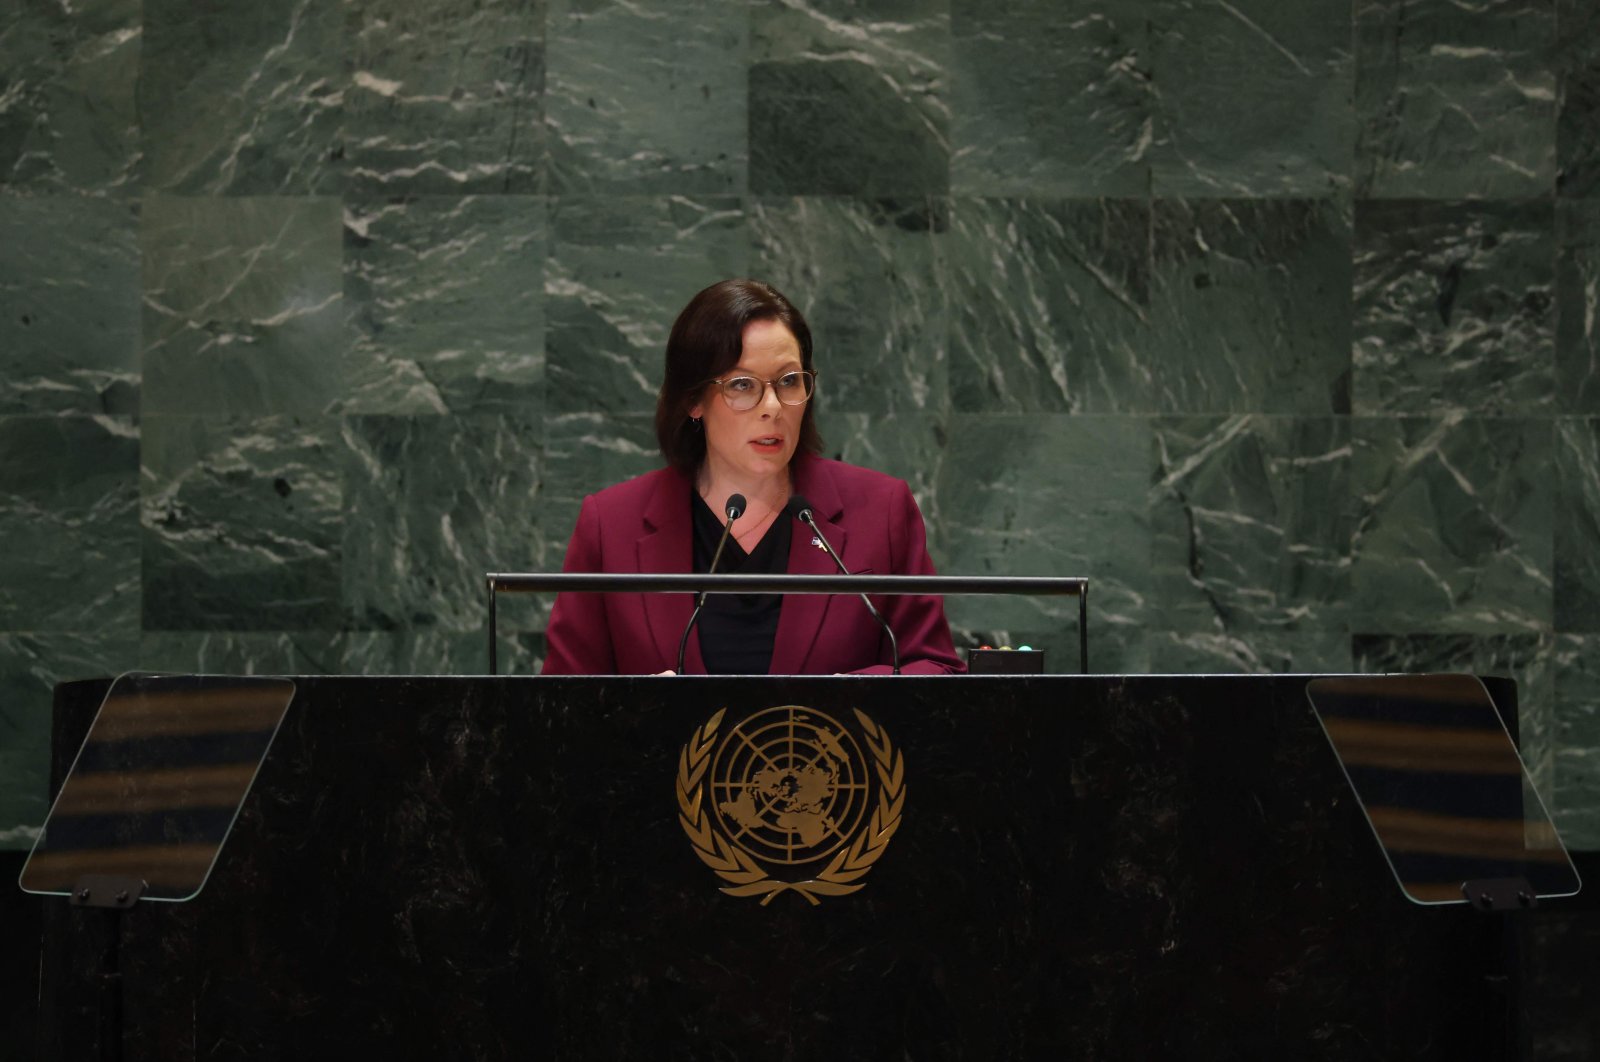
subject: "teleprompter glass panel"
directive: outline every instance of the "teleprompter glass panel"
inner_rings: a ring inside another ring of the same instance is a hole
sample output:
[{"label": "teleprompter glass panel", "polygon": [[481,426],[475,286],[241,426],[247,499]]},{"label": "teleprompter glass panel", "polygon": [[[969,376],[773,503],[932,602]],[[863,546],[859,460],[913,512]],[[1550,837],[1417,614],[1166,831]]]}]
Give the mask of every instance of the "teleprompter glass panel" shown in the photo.
[{"label": "teleprompter glass panel", "polygon": [[1464,903],[1466,883],[1524,880],[1538,898],[1576,894],[1581,883],[1485,686],[1471,675],[1369,675],[1319,678],[1308,682],[1307,695],[1404,894],[1420,904]]},{"label": "teleprompter glass panel", "polygon": [[144,900],[184,901],[200,893],[292,700],[295,684],[283,678],[127,675],[118,678],[107,692],[18,882],[24,891],[67,895],[84,875],[111,875],[144,881]]}]

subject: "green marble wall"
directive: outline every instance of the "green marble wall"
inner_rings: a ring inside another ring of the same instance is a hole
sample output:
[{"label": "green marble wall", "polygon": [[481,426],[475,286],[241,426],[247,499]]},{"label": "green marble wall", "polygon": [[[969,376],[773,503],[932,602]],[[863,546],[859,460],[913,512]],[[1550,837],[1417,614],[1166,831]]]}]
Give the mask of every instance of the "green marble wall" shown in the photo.
[{"label": "green marble wall", "polygon": [[[272,0],[220,6],[169,0],[17,1],[0,12],[0,845],[25,847],[42,817],[49,688],[57,680],[136,667],[254,672],[470,672],[483,669],[481,571],[555,568],[585,492],[656,466],[648,417],[666,328],[689,294],[729,274],[770,277],[806,309],[817,334],[828,451],[907,477],[926,511],[936,560],[947,572],[1076,574],[1093,579],[1093,662],[1102,671],[1479,670],[1522,680],[1529,759],[1573,842],[1600,848],[1600,8],[1588,0],[1232,0],[814,0],[488,0],[470,5],[391,0]],[[1059,601],[953,600],[960,638],[1043,643],[1069,664],[1071,607]],[[501,652],[516,670],[536,667],[547,603],[508,601]]]}]

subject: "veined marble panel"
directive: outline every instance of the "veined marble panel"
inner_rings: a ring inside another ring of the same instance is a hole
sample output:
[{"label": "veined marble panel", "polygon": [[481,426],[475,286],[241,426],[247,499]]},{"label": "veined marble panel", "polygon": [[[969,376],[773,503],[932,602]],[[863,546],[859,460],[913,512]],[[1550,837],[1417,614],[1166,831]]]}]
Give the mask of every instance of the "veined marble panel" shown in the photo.
[{"label": "veined marble panel", "polygon": [[0,632],[0,850],[30,850],[47,815],[53,686],[60,681],[115,674],[128,669],[136,651],[137,636],[131,632],[97,629],[91,632]]},{"label": "veined marble panel", "polygon": [[1461,411],[1500,415],[1550,412],[1553,403],[1555,354],[1553,235],[1555,226],[1552,202],[1422,203],[1403,201],[1359,202],[1356,214],[1354,392],[1356,413],[1428,414]]},{"label": "veined marble panel", "polygon": [[812,332],[819,379],[819,407],[835,412],[886,413],[903,410],[942,409],[946,401],[947,303],[940,245],[949,223],[949,201],[942,199],[876,200],[813,197],[753,201],[748,207],[753,243],[751,272],[784,292],[804,314]]},{"label": "veined marble panel", "polygon": [[1600,850],[1600,636],[1557,634],[1554,641],[1554,729],[1552,740],[1554,815],[1565,842],[1571,849]]},{"label": "veined marble panel", "polygon": [[1600,192],[1600,138],[1595,134],[1600,122],[1600,6],[1589,0],[1556,0],[1557,44],[1555,65],[1557,82],[1557,187],[1560,195],[1570,197],[1593,197]]},{"label": "veined marble panel", "polygon": [[907,482],[922,512],[936,566],[946,573],[945,559],[932,548],[942,544],[947,515],[942,508],[940,487],[949,435],[949,415],[918,412],[881,415],[831,412],[831,406],[819,410],[818,421],[824,444],[822,455],[895,476]]},{"label": "veined marble panel", "polygon": [[1434,634],[1406,635],[1356,635],[1352,640],[1355,671],[1367,673],[1465,673],[1512,678],[1518,682],[1518,747],[1525,766],[1547,807],[1555,814],[1555,747],[1557,719],[1557,656],[1549,634],[1440,635]]},{"label": "veined marble panel", "polygon": [[715,281],[748,274],[749,238],[745,215],[737,199],[559,197],[550,202],[549,255],[545,275],[547,407],[551,412],[653,413],[661,378],[665,345],[673,320],[694,294]]},{"label": "veined marble panel", "polygon": [[[1275,628],[1342,637],[1348,626],[1352,516],[1349,508],[1351,464],[1350,426],[1347,418],[1284,418],[1258,416],[1159,418],[1154,421],[1155,466],[1151,503],[1151,565],[1155,611],[1160,627],[1218,636],[1222,643],[1194,642],[1208,654],[1220,653],[1247,665],[1249,658],[1228,647],[1243,631],[1245,642]],[[1163,646],[1152,661],[1159,664],[1171,650]]]},{"label": "veined marble panel", "polygon": [[190,195],[337,195],[344,179],[339,126],[345,98],[341,5],[322,0],[254,0],[249,4],[197,5],[187,0],[143,0],[144,34],[138,94],[143,154],[143,191]]},{"label": "veined marble panel", "polygon": [[953,203],[951,233],[945,242],[950,306],[950,364],[948,370],[952,409],[964,412],[1136,412],[1150,409],[1155,368],[1144,346],[1150,318],[1150,206],[1135,200],[1056,200],[958,199]]},{"label": "veined marble panel", "polygon": [[0,539],[6,546],[0,557],[0,630],[137,632],[141,577],[138,515],[139,433],[131,418],[115,417],[0,415]]},{"label": "veined marble panel", "polygon": [[984,0],[954,0],[951,6],[949,89],[952,192],[965,195],[1141,196],[1150,192],[1153,94],[1148,43],[1150,3],[1146,0],[1086,0],[1066,9],[1056,0],[1029,0],[1000,4]]},{"label": "veined marble panel", "polygon": [[1351,49],[1351,5],[1315,0],[1235,0],[1223,4],[1191,0],[1148,0],[1148,55],[1154,115],[1154,146],[1149,152],[1157,196],[1325,196],[1342,194],[1349,188],[1355,126],[1351,105],[1355,65]]},{"label": "veined marble panel", "polygon": [[544,100],[549,126],[550,190],[555,193],[742,195],[748,182],[747,71],[749,8],[740,0],[657,0],[647,4],[599,4],[586,0],[550,0],[548,81]]},{"label": "veined marble panel", "polygon": [[[1108,632],[1142,630],[1151,622],[1149,561],[1151,537],[1144,505],[1127,502],[1148,491],[1152,439],[1149,421],[1143,417],[952,414],[937,489],[937,519],[931,530],[931,549],[947,572],[972,575],[1082,576],[1090,579],[1091,628]],[[1003,630],[1030,635],[1073,628],[1077,613],[1076,598],[971,597],[946,602],[953,627],[974,632]],[[1076,670],[1075,656],[1066,670]]]},{"label": "veined marble panel", "polygon": [[342,298],[340,203],[328,198],[151,198],[145,201],[141,239],[144,257],[143,366],[143,412],[205,415],[311,413],[327,409],[343,396],[345,336]]},{"label": "veined marble panel", "polygon": [[341,447],[336,419],[279,417],[245,420],[158,415],[142,422],[143,625],[145,630],[286,630],[337,629],[340,625],[340,555],[343,527]]},{"label": "veined marble panel", "polygon": [[545,570],[559,571],[583,500],[590,494],[664,466],[654,432],[653,409],[624,414],[576,413],[548,417],[545,423],[545,474],[539,497],[539,525],[544,531],[547,544]]},{"label": "veined marble panel", "polygon": [[1338,631],[1315,630],[1290,631],[1276,630],[1245,633],[1155,631],[1147,635],[1150,673],[1191,674],[1281,674],[1299,672],[1348,672],[1351,668],[1351,646],[1349,636]]},{"label": "veined marble panel", "polygon": [[1468,6],[1452,0],[1356,0],[1356,188],[1359,196],[1443,198],[1532,196],[1549,193],[1556,170],[1556,81],[1552,67],[1556,35],[1555,0],[1504,0]]},{"label": "veined marble panel", "polygon": [[346,448],[341,576],[347,627],[352,629],[486,631],[484,573],[491,571],[531,571],[545,568],[545,535],[540,502],[543,432],[539,416],[474,415],[450,417],[349,417],[344,422],[343,441]]},{"label": "veined marble panel", "polygon": [[1555,296],[1556,304],[1555,376],[1560,409],[1575,413],[1600,414],[1600,291],[1600,199],[1556,202],[1556,228],[1557,232]]},{"label": "veined marble panel", "polygon": [[875,198],[946,194],[950,187],[950,119],[946,82],[951,22],[948,0],[754,0],[750,7],[750,55],[748,91],[750,191],[758,195],[837,194]]},{"label": "veined marble panel", "polygon": [[536,193],[544,190],[545,3],[541,0],[482,0],[471,5],[426,3],[413,0],[350,0],[342,5],[346,54],[340,139],[350,191],[367,194]]},{"label": "veined marble panel", "polygon": [[1352,549],[1353,629],[1375,633],[1429,632],[1491,634],[1549,631],[1552,621],[1552,423],[1537,419],[1354,418],[1352,476],[1357,515]]},{"label": "veined marble panel", "polygon": [[1558,418],[1555,429],[1554,598],[1555,629],[1564,632],[1600,631],[1600,418]]},{"label": "veined marble panel", "polygon": [[73,196],[29,196],[0,194],[0,389],[0,413],[65,412],[132,414],[139,398],[140,288],[137,206],[121,200],[99,200]]},{"label": "veined marble panel", "polygon": [[[431,674],[475,675],[488,673],[486,626],[476,631],[448,631],[268,632],[172,631],[146,632],[140,640],[138,664],[141,669],[189,673],[266,675],[344,674],[349,675]],[[497,640],[500,674],[534,673],[542,656],[543,638],[538,632],[501,632]]]},{"label": "veined marble panel", "polygon": [[8,4],[0,29],[0,186],[49,193],[72,192],[119,196],[134,193],[139,134],[135,103],[142,39],[142,4],[136,0],[103,0],[77,9],[70,4],[38,2]]},{"label": "veined marble panel", "polygon": [[344,408],[356,412],[405,414],[505,412],[520,415],[535,414],[542,409],[544,365],[544,262],[546,242],[546,199],[532,196],[432,197],[346,204],[344,219],[344,299],[355,336],[346,368],[349,396]]},{"label": "veined marble panel", "polygon": [[1150,306],[1140,357],[1152,369],[1157,408],[1178,413],[1262,412],[1315,415],[1349,413],[1350,345],[1350,224],[1345,206],[1333,200],[1156,200],[1149,242],[1152,256]]}]

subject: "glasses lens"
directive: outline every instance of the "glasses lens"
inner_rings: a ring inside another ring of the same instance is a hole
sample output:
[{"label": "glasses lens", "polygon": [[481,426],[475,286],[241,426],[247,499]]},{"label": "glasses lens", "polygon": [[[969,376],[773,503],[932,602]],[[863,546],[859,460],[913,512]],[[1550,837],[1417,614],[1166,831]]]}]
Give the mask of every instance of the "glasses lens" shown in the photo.
[{"label": "glasses lens", "polygon": [[727,404],[735,411],[746,411],[755,407],[764,391],[762,383],[752,377],[740,376],[723,380],[722,391]]},{"label": "glasses lens", "polygon": [[793,372],[784,375],[775,382],[774,387],[781,401],[792,406],[802,404],[810,398],[812,391],[812,376],[805,372]]}]

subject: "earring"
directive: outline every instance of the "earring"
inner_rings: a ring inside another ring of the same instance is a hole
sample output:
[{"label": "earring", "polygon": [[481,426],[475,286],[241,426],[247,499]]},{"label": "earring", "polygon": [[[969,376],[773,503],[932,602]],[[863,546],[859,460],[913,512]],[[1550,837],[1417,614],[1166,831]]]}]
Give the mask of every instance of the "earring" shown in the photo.
[{"label": "earring", "polygon": [[701,418],[691,416],[689,419],[693,429],[700,429],[703,427]]}]

